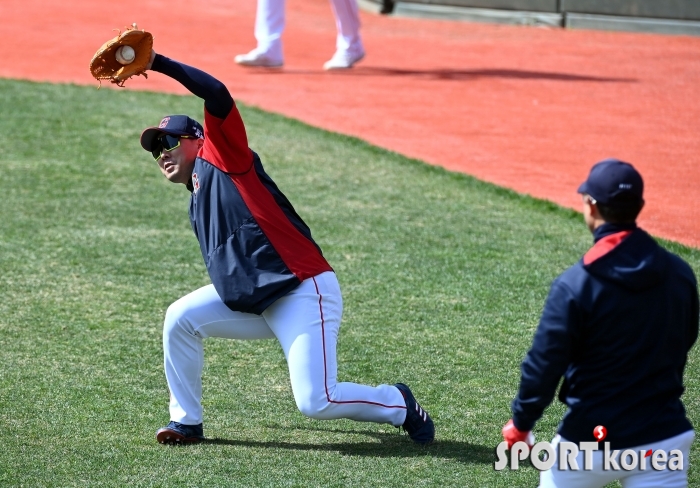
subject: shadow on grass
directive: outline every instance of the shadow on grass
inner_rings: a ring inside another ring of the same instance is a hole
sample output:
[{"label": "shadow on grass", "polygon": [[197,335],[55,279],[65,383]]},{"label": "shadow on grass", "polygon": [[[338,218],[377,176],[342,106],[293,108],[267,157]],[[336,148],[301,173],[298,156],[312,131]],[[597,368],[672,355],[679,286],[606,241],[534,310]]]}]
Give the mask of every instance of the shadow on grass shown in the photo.
[{"label": "shadow on grass", "polygon": [[339,442],[309,443],[278,441],[260,441],[240,439],[207,438],[203,444],[239,446],[245,447],[334,452],[349,456],[390,457],[414,457],[427,456],[450,459],[467,464],[485,464],[492,465],[496,459],[494,447],[449,440],[441,440],[437,438],[434,443],[427,446],[423,446],[413,443],[407,435],[370,431],[326,429],[312,428],[298,428],[298,430],[345,434],[362,435],[374,438],[372,442]]},{"label": "shadow on grass", "polygon": [[567,73],[510,69],[404,69],[388,67],[363,67],[350,70],[335,70],[330,72],[321,70],[291,69],[273,70],[266,68],[249,70],[253,73],[271,75],[313,75],[357,77],[366,76],[378,76],[411,77],[425,79],[448,80],[462,81],[483,78],[526,79],[538,79],[558,81],[610,82],[625,83],[635,83],[639,80],[632,78],[627,78],[587,75]]}]

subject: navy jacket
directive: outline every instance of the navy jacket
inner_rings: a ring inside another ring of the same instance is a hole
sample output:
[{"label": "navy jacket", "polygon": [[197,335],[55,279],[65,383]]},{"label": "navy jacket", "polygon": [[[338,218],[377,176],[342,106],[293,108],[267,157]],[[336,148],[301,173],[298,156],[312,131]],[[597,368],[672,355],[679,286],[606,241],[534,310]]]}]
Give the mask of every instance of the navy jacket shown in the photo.
[{"label": "navy jacket", "polygon": [[189,212],[192,228],[199,241],[201,252],[214,287],[224,303],[232,310],[260,314],[271,304],[297,287],[302,281],[332,269],[323,256],[319,247],[312,238],[309,228],[293,208],[290,202],[264,170],[259,157],[248,147],[246,131],[239,113],[226,87],[208,74],[158,54],[151,68],[177,80],[194,94],[205,100],[204,129],[205,141],[196,158],[191,181],[188,187],[192,193]]},{"label": "navy jacket", "polygon": [[606,427],[611,448],[620,449],[665,439],[692,429],[680,398],[684,390],[683,375],[688,353],[698,334],[698,295],[696,279],[689,265],[675,255],[663,249],[644,231],[635,227],[605,224],[594,231],[595,244],[583,259],[560,275],[553,283],[531,348],[522,363],[520,389],[512,404],[514,425],[520,430],[530,431],[552,400],[560,380],[564,376],[558,398],[569,407],[557,431],[561,436],[573,442],[594,441],[593,430],[598,424]]}]

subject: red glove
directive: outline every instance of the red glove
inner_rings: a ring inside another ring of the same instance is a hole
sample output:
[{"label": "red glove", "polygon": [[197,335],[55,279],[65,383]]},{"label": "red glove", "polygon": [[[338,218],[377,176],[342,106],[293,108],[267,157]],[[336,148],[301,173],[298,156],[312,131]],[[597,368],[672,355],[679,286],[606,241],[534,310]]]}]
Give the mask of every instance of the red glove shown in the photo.
[{"label": "red glove", "polygon": [[524,442],[530,447],[534,446],[535,441],[534,436],[531,431],[520,431],[514,424],[511,418],[505,425],[502,430],[502,434],[504,439],[508,444],[508,449],[512,448],[513,444],[520,441]]}]

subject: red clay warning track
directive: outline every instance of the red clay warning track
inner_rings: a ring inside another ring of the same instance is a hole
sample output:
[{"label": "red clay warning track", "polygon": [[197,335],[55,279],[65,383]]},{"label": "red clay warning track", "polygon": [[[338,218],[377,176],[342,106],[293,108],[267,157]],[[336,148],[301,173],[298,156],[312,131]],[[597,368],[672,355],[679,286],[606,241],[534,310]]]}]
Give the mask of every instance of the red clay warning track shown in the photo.
[{"label": "red clay warning track", "polygon": [[[387,17],[361,11],[367,58],[348,72],[325,73],[320,67],[334,52],[335,24],[328,0],[289,0],[285,44],[285,67],[280,70],[246,69],[233,64],[232,56],[252,49],[255,0],[209,0],[204,3],[180,0],[124,0],[117,4],[104,0],[3,0],[0,4],[0,77],[96,85],[87,68],[94,51],[117,29],[135,22],[154,33],[156,51],[206,70],[225,82],[238,100],[333,131],[353,135],[390,150],[579,210],[580,200],[575,191],[593,163],[610,156],[632,162],[645,176],[647,204],[639,223],[653,234],[700,248],[700,38],[616,32],[578,31]],[[178,84],[155,72],[147,79],[131,79],[126,89],[186,93]]]}]

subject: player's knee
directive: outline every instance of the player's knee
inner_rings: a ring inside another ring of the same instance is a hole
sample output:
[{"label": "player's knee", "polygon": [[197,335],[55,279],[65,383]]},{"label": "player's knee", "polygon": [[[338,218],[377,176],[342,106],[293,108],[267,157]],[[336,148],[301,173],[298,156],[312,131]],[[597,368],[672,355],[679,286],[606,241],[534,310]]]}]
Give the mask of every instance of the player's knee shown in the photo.
[{"label": "player's knee", "polygon": [[332,404],[325,391],[316,394],[304,395],[303,397],[295,395],[295,401],[300,412],[304,415],[310,418],[322,420],[330,418],[333,418],[328,411],[332,408]]},{"label": "player's knee", "polygon": [[164,319],[164,330],[171,330],[176,327],[182,315],[178,302],[175,302],[167,308]]},{"label": "player's knee", "polygon": [[163,333],[164,341],[176,334],[180,334],[184,331],[191,335],[194,334],[192,328],[187,319],[187,310],[182,301],[183,300],[178,300],[169,306],[165,313]]},{"label": "player's knee", "polygon": [[323,420],[325,417],[324,412],[327,408],[329,404],[327,401],[322,401],[318,402],[297,402],[297,406],[300,412],[307,417],[315,419]]}]

